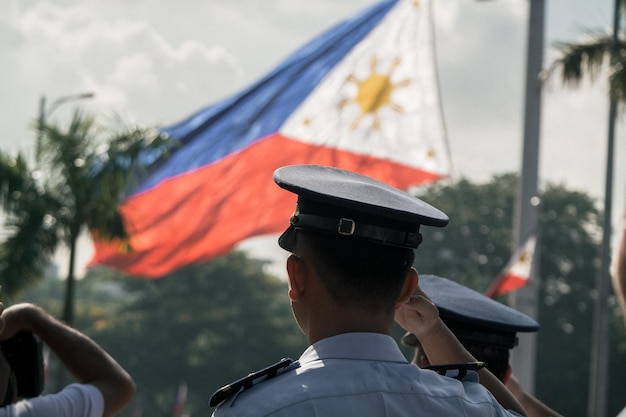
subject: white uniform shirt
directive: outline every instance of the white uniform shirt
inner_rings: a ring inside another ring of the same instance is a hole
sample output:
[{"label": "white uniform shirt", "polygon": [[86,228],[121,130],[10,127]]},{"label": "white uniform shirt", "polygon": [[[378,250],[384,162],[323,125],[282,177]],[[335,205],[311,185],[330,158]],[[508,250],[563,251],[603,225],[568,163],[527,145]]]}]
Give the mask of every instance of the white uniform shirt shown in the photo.
[{"label": "white uniform shirt", "polygon": [[348,333],[321,340],[308,348],[299,359],[299,367],[288,368],[285,372],[274,378],[260,382],[256,385],[231,397],[215,410],[214,417],[237,416],[241,417],[356,416],[394,417],[423,415],[428,416],[518,416],[513,412],[504,410],[487,390],[477,382],[477,373],[469,372],[464,382],[441,376],[434,371],[424,370],[408,363],[394,339],[389,336],[375,333]]},{"label": "white uniform shirt", "polygon": [[104,409],[104,399],[101,393],[95,386],[88,384],[70,384],[58,393],[45,395],[20,401],[12,405],[0,408],[0,417],[102,417]]}]

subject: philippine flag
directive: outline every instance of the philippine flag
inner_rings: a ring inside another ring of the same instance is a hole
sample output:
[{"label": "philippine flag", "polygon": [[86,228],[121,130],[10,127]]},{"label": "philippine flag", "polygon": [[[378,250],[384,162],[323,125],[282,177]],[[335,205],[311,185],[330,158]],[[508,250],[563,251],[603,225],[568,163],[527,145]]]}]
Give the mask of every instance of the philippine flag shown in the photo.
[{"label": "philippine flag", "polygon": [[295,206],[295,198],[272,183],[272,172],[280,166],[295,164],[317,164],[337,167],[361,173],[403,189],[448,177],[451,167],[439,97],[433,41],[430,0],[385,0],[338,24],[303,47],[255,84],[229,98],[205,108],[179,124],[161,129],[181,143],[167,159],[156,161],[148,167],[150,174],[138,190],[124,201],[120,208],[130,238],[129,242],[95,242],[96,251],[91,264],[107,265],[136,276],[150,278],[160,277],[190,263],[204,261],[227,253],[241,241],[254,236],[280,232],[288,226],[288,219]]},{"label": "philippine flag", "polygon": [[532,234],[520,248],[516,251],[507,265],[494,281],[490,287],[485,291],[485,295],[491,298],[505,294],[519,289],[526,285],[530,278],[532,265],[536,243],[536,237]]}]

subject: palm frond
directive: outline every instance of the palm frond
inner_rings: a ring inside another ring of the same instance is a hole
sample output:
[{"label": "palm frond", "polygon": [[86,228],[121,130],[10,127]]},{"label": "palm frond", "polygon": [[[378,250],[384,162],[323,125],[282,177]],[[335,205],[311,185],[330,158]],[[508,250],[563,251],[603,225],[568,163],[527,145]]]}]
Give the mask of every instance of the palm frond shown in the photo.
[{"label": "palm frond", "polygon": [[0,198],[2,205],[1,207],[6,211],[10,211],[14,209],[18,198],[27,190],[34,188],[34,182],[26,160],[23,155],[19,154],[14,158],[5,153],[0,150]]},{"label": "palm frond", "polygon": [[97,230],[99,238],[107,239],[118,238],[125,239],[127,235],[121,216],[117,210],[101,210],[105,207],[117,207],[124,197],[128,190],[134,188],[144,175],[145,158],[161,158],[166,156],[175,142],[156,129],[133,128],[114,135],[108,142],[106,151],[93,166],[92,175],[97,186],[92,199],[93,204],[90,219],[88,226],[93,230]]},{"label": "palm frond", "polygon": [[560,42],[555,44],[556,49],[561,53],[561,57],[553,62],[549,70],[550,76],[560,69],[560,76],[565,85],[572,87],[577,87],[583,78],[588,77],[593,81],[596,80],[603,68],[609,65],[609,61],[612,42],[611,36],[606,34],[592,34],[589,39],[578,43]]},{"label": "palm frond", "polygon": [[10,235],[0,246],[0,282],[4,294],[8,297],[15,296],[28,287],[42,278],[44,270],[49,263],[59,243],[59,225],[56,221],[54,211],[60,206],[57,202],[50,200],[45,195],[34,198],[26,196],[19,201],[20,210],[13,210],[6,221],[6,228]]}]

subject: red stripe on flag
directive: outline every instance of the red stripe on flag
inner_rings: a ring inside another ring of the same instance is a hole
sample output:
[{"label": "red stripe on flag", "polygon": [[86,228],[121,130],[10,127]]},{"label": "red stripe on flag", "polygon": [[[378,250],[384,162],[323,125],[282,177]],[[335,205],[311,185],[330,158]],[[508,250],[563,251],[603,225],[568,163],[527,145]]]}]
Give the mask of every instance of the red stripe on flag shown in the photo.
[{"label": "red stripe on flag", "polygon": [[515,291],[525,286],[529,278],[516,275],[511,273],[500,275],[500,277],[494,282],[494,285],[490,286],[485,293],[486,296],[491,298],[506,294],[510,292]]},{"label": "red stripe on flag", "polygon": [[498,296],[520,289],[527,284],[530,279],[536,241],[536,236],[533,234],[527,238],[522,246],[518,248],[505,268],[496,278],[490,287],[485,291],[485,295],[492,298]]},{"label": "red stripe on flag", "polygon": [[273,171],[282,166],[296,164],[316,164],[332,166],[358,172],[402,189],[438,180],[440,175],[366,155],[357,154],[323,146],[316,146],[275,135],[256,142],[239,153],[230,155],[218,162],[164,181],[155,188],[129,198],[120,208],[130,237],[131,252],[120,251],[120,242],[95,241],[96,253],[90,264],[105,264],[130,274],[150,278],[157,278],[190,263],[209,260],[227,253],[242,240],[255,236],[280,232],[288,226],[288,220],[295,207],[295,196],[284,192],[272,180]]}]

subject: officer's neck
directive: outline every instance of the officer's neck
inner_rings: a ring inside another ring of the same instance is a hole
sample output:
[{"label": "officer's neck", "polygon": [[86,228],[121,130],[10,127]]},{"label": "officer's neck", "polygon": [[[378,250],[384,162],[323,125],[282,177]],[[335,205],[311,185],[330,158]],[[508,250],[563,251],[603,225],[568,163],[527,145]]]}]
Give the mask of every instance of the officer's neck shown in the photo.
[{"label": "officer's neck", "polygon": [[393,327],[393,317],[367,312],[357,309],[353,309],[335,305],[320,309],[319,308],[311,318],[310,326],[307,335],[310,345],[320,340],[341,334],[355,332],[369,332],[390,335]]}]

